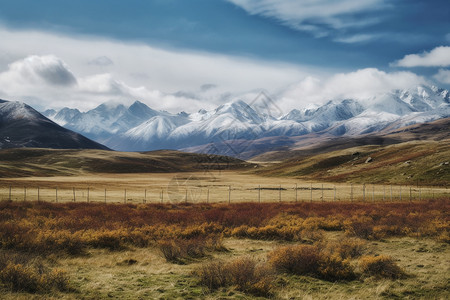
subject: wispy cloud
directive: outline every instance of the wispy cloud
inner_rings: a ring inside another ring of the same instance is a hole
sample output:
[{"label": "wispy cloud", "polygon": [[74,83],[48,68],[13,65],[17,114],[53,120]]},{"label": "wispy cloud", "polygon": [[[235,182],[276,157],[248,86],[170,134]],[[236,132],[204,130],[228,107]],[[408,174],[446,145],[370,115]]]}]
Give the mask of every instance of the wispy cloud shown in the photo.
[{"label": "wispy cloud", "polygon": [[341,37],[334,39],[334,41],[351,44],[356,43],[362,43],[367,42],[372,40],[377,39],[381,36],[373,34],[372,34],[358,34],[354,35]]},{"label": "wispy cloud", "polygon": [[281,94],[281,106],[291,108],[297,108],[302,107],[311,103],[320,104],[331,100],[354,99],[362,101],[370,101],[370,98],[376,95],[389,92],[395,89],[407,89],[414,88],[421,84],[428,84],[426,79],[411,72],[385,72],[375,68],[365,68],[353,72],[345,73],[339,73],[326,78],[308,77],[295,84],[292,85]]},{"label": "wispy cloud", "polygon": [[[199,108],[211,108],[224,102],[224,94],[235,95],[259,88],[274,91],[304,77],[308,74],[320,72],[318,68],[244,58],[236,56],[158,48],[136,43],[127,43],[106,39],[78,36],[66,36],[37,31],[12,31],[0,27],[0,40],[9,42],[0,44],[0,72],[0,97],[14,99],[34,99],[32,104],[53,107],[70,106],[85,109],[91,108],[105,101],[116,99],[123,101],[140,100],[157,109],[176,111],[184,110],[193,111]],[[177,91],[201,93],[196,99],[176,96]],[[201,85],[215,83],[218,87],[204,91],[200,90]]]},{"label": "wispy cloud", "polygon": [[433,77],[440,82],[446,84],[450,84],[450,70],[442,69],[440,69],[437,74],[436,73]]},{"label": "wispy cloud", "polygon": [[410,54],[405,56],[401,59],[391,64],[392,66],[407,67],[445,67],[450,66],[450,46],[441,46],[435,48],[428,52],[426,51],[422,53],[418,54]]},{"label": "wispy cloud", "polygon": [[339,1],[331,0],[307,0],[303,1],[293,0],[227,0],[230,2],[242,8],[250,14],[263,16],[276,19],[285,25],[296,30],[311,32],[317,36],[323,36],[328,35],[330,31],[348,28],[357,28],[362,27],[379,22],[380,18],[364,16],[365,18],[356,17],[355,14],[370,12],[390,7],[386,0],[343,0]]}]

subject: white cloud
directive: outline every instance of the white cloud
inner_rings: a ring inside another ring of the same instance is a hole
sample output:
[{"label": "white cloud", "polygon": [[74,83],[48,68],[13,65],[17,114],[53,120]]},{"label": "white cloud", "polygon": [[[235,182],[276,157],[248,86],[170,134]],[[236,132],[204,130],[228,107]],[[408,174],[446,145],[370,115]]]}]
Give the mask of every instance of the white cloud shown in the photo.
[{"label": "white cloud", "polygon": [[230,2],[242,8],[249,13],[255,15],[261,15],[279,20],[283,24],[297,30],[313,32],[317,36],[321,36],[326,35],[330,27],[334,29],[342,29],[350,27],[361,27],[378,22],[379,18],[354,18],[350,14],[372,11],[387,7],[386,0],[343,0],[339,1],[331,0],[306,0],[302,1],[294,0],[227,0]]},{"label": "white cloud", "polygon": [[0,78],[9,77],[11,79],[11,84],[47,84],[53,86],[64,86],[76,84],[76,80],[73,74],[62,60],[52,55],[40,56],[33,55],[15,62],[9,65],[8,71],[0,75]]},{"label": "white cloud", "polygon": [[340,73],[324,79],[320,79],[315,77],[308,77],[301,81],[291,86],[281,94],[281,106],[291,109],[302,107],[309,104],[322,104],[330,100],[354,99],[362,101],[366,101],[375,95],[388,92],[397,89],[409,89],[421,84],[427,84],[427,81],[422,77],[410,72],[393,72],[389,73],[373,68],[367,68],[348,73]]},{"label": "white cloud", "polygon": [[436,73],[433,77],[440,82],[446,84],[450,84],[450,70],[442,69],[440,69],[437,74]]},{"label": "white cloud", "polygon": [[[0,27],[0,40],[9,42],[0,44],[0,97],[14,99],[40,99],[30,104],[38,104],[42,107],[56,107],[71,106],[83,109],[89,109],[105,101],[117,99],[124,100],[141,100],[156,109],[161,109],[177,112],[183,110],[192,111],[202,107],[211,108],[223,102],[230,94],[235,95],[258,88],[263,88],[273,91],[303,78],[309,73],[320,74],[322,70],[282,63],[207,53],[170,50],[152,47],[147,45],[81,36],[66,36],[36,31],[13,31]],[[173,96],[177,91],[188,91],[200,93],[201,99],[191,99]],[[218,87],[201,93],[200,86],[214,82]],[[74,82],[71,87],[60,84]],[[60,77],[54,75],[59,73],[66,75]],[[62,80],[57,88],[57,80]],[[40,70],[40,65],[46,66]],[[26,72],[32,74],[27,77]],[[99,60],[103,65],[98,65]]]},{"label": "white cloud", "polygon": [[405,56],[401,59],[391,64],[394,66],[407,67],[443,67],[450,66],[450,46],[439,46],[428,52],[424,52],[420,54],[410,54]]},{"label": "white cloud", "polygon": [[359,34],[355,35],[342,37],[340,37],[333,40],[339,42],[344,43],[362,43],[366,42],[379,38],[379,35],[369,34]]},{"label": "white cloud", "polygon": [[105,56],[101,56],[99,57],[98,57],[89,61],[89,64],[94,65],[102,66],[106,66],[113,65],[114,63],[109,57]]}]

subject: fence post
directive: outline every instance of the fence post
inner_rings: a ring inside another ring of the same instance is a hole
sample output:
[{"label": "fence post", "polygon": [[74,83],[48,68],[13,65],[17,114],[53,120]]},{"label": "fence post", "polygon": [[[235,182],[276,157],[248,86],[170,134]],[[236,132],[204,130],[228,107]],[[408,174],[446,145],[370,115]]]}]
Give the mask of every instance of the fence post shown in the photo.
[{"label": "fence post", "polygon": [[363,185],[363,202],[365,202],[365,182]]},{"label": "fence post", "polygon": [[298,186],[296,182],[295,187],[295,202],[298,202]]},{"label": "fence post", "polygon": [[374,187],[372,184],[372,202],[376,201],[374,199]]},{"label": "fence post", "polygon": [[230,205],[231,201],[231,185],[229,185],[229,188],[228,193],[229,191],[228,196],[228,202]]},{"label": "fence post", "polygon": [[91,202],[90,201],[89,195],[90,189],[88,186],[87,191],[87,203]]},{"label": "fence post", "polygon": [[259,185],[258,188],[258,203],[261,203],[261,185]]},{"label": "fence post", "polygon": [[393,201],[392,196],[393,196],[392,193],[392,183],[390,186],[390,201],[392,202]]},{"label": "fence post", "polygon": [[279,185],[279,202],[283,201],[281,199],[281,185]]},{"label": "fence post", "polygon": [[106,205],[107,201],[107,199],[106,201],[107,197],[107,192],[105,187],[104,192],[104,201]]},{"label": "fence post", "polygon": [[126,205],[127,201],[127,192],[125,188],[124,190],[124,202]]},{"label": "fence post", "polygon": [[144,191],[144,203],[146,203],[146,196],[147,192],[146,194],[146,188]]},{"label": "fence post", "polygon": [[324,202],[324,188],[322,183],[321,192],[322,202]]},{"label": "fence post", "polygon": [[310,185],[310,202],[314,201],[313,200],[312,187],[312,182]]},{"label": "fence post", "polygon": [[209,203],[209,186],[207,189],[207,203]]},{"label": "fence post", "polygon": [[353,202],[353,185],[351,182],[351,202]]},{"label": "fence post", "polygon": [[412,189],[410,185],[409,201],[412,202]]},{"label": "fence post", "polygon": [[56,187],[55,190],[55,202],[58,203],[58,187]]},{"label": "fence post", "polygon": [[334,202],[336,202],[336,185],[334,185]]}]

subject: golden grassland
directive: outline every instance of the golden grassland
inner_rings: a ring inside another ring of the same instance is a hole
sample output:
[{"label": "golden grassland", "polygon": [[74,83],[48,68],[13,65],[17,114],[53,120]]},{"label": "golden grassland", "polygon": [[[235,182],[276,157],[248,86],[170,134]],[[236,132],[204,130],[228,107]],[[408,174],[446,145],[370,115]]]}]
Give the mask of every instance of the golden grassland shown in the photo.
[{"label": "golden grassland", "polygon": [[105,202],[105,188],[106,190],[106,203],[144,203],[177,202],[187,201],[192,203],[211,202],[238,202],[309,201],[341,201],[349,200],[384,201],[404,201],[417,200],[438,197],[450,197],[450,192],[447,187],[425,186],[418,186],[413,183],[409,186],[373,184],[359,184],[324,182],[286,177],[273,177],[261,176],[242,171],[214,171],[201,172],[113,174],[89,174],[77,176],[33,177],[7,178],[0,178],[0,200],[9,200],[9,187],[11,187],[11,200],[23,201],[38,200],[38,187],[40,201],[61,202],[73,201],[75,191],[75,201],[80,202],[88,202],[88,195],[90,201]]},{"label": "golden grassland", "polygon": [[[349,148],[313,155],[303,156],[301,155],[256,171],[259,174],[267,176],[276,176],[305,178],[318,181],[365,183],[404,184],[437,185],[446,186],[450,180],[450,165],[448,164],[450,155],[450,139],[445,139],[438,141],[413,141],[385,146],[369,145]],[[370,156],[371,162],[366,161]]]},{"label": "golden grassland", "polygon": [[448,299],[450,222],[448,198],[409,202],[377,203],[326,202],[322,203],[138,204],[64,203],[0,201],[0,297],[8,299],[139,299],[246,299],[250,298],[299,299],[346,299],[365,298]]}]

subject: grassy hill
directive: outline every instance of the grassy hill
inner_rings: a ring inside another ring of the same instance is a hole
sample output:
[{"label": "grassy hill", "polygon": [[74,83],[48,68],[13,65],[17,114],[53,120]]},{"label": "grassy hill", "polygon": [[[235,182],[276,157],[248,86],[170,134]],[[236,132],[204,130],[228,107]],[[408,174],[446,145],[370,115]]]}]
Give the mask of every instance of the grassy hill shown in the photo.
[{"label": "grassy hill", "polygon": [[145,173],[178,172],[248,168],[252,165],[241,160],[224,156],[186,153],[177,151],[165,150],[137,153],[139,152],[119,152],[99,150],[64,150],[24,148],[20,149],[10,149],[0,150],[0,177],[49,176],[63,176],[78,175],[88,173]]},{"label": "grassy hill", "polygon": [[450,139],[438,141],[413,141],[383,146],[371,145],[352,147],[345,149],[332,151],[325,153],[298,156],[256,171],[259,175],[274,176],[284,176],[336,182],[375,183],[409,184],[446,185],[450,182]]}]

